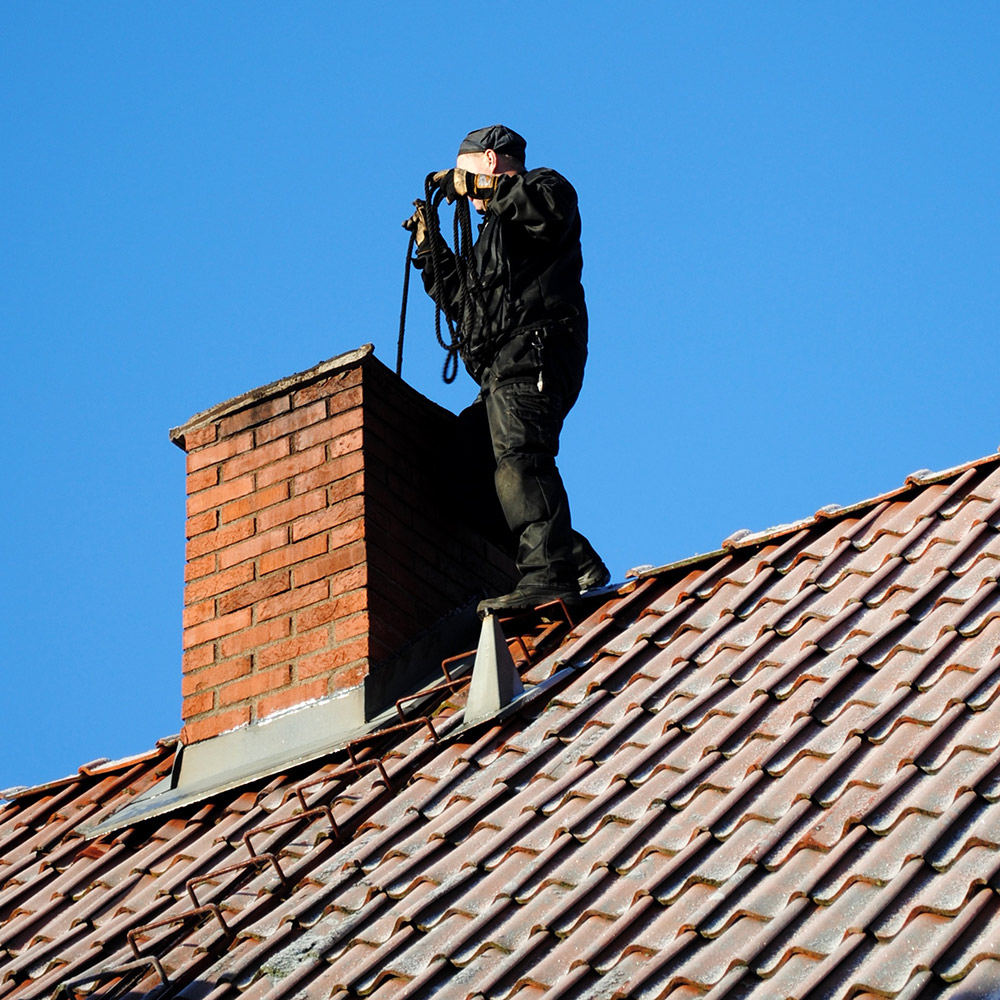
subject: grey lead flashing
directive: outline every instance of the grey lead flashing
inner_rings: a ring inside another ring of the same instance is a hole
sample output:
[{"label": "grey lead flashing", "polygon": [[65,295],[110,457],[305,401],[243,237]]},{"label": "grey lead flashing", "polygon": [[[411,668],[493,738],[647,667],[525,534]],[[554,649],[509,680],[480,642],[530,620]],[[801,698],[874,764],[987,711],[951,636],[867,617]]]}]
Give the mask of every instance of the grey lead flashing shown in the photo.
[{"label": "grey lead flashing", "polygon": [[[88,837],[109,833],[214,797],[219,794],[311,762],[345,748],[351,741],[399,722],[395,699],[406,693],[410,711],[421,708],[436,697],[432,690],[441,683],[436,667],[449,652],[469,649],[478,619],[471,604],[445,617],[384,665],[381,673],[394,675],[399,679],[372,686],[370,673],[359,687],[294,709],[268,721],[242,727],[189,746],[178,745],[171,775],[130,801],[128,805],[97,822],[81,825],[77,831]],[[472,657],[452,667],[451,677],[463,677],[472,664]]]},{"label": "grey lead flashing", "polygon": [[185,435],[205,424],[286,393],[293,389],[300,388],[325,377],[356,365],[374,353],[374,344],[368,343],[356,349],[323,361],[309,369],[290,375],[227,400],[194,415],[183,424],[169,430],[170,440],[183,449]]},{"label": "grey lead flashing", "polygon": [[343,694],[293,710],[268,722],[231,731],[189,746],[179,745],[171,774],[98,823],[81,825],[77,831],[87,837],[99,836],[210,798],[248,783],[307,763],[345,746],[352,740],[384,725],[391,711],[367,722],[364,717],[364,690],[361,686]]}]

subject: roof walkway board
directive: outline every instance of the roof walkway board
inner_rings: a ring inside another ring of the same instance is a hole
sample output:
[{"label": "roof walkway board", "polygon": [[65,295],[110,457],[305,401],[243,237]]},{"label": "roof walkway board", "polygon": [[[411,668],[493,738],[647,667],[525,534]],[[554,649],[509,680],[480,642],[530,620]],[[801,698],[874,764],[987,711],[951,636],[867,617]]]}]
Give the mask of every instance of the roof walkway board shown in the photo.
[{"label": "roof walkway board", "polygon": [[554,679],[513,713],[458,734],[467,685],[451,684],[429,722],[408,721],[348,755],[346,751],[126,830],[87,840],[75,829],[109,814],[168,771],[174,749],[168,740],[138,759],[89,766],[61,782],[14,792],[0,813],[0,1000],[42,997],[326,998],[539,1000],[543,998],[915,1000],[1000,997],[1000,455],[943,473],[913,477],[894,493],[765,533],[744,536],[704,558],[644,572],[556,637],[523,620],[523,646],[512,645],[526,688]]}]

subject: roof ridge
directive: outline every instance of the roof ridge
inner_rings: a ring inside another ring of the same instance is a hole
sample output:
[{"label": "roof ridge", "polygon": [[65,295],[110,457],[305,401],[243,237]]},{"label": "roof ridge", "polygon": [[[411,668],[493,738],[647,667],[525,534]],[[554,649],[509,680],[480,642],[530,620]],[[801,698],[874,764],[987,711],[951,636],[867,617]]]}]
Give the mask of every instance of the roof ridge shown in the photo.
[{"label": "roof ridge", "polygon": [[905,478],[903,485],[848,505],[830,504],[822,506],[812,515],[790,522],[773,525],[759,531],[743,528],[735,530],[722,541],[720,548],[657,566],[646,564],[634,567],[627,572],[626,577],[641,579],[696,565],[703,561],[716,559],[736,549],[745,549],[766,543],[784,535],[810,527],[823,520],[833,521],[856,513],[896,497],[913,489],[938,483],[989,463],[1000,462],[1000,447],[997,452],[942,470],[917,469]]}]

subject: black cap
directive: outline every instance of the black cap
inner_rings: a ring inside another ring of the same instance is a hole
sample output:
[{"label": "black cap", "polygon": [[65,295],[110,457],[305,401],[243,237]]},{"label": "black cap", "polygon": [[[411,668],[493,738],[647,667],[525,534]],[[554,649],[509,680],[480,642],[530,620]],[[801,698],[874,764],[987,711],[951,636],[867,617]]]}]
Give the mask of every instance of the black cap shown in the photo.
[{"label": "black cap", "polygon": [[504,153],[518,160],[523,162],[526,148],[526,140],[512,129],[500,124],[471,131],[462,141],[459,148],[458,154],[483,152],[491,148],[498,153]]}]

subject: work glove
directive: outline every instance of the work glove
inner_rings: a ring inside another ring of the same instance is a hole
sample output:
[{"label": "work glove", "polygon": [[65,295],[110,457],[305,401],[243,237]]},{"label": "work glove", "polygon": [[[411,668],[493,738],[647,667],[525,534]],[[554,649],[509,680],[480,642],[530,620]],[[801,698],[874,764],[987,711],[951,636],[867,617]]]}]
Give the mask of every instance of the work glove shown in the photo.
[{"label": "work glove", "polygon": [[412,202],[416,208],[415,212],[402,223],[402,228],[415,233],[415,241],[418,254],[427,251],[427,229],[425,211],[425,203],[419,199]]},{"label": "work glove", "polygon": [[437,187],[443,192],[448,203],[452,203],[457,197],[467,197],[488,201],[494,196],[498,175],[479,174],[456,168],[438,172],[433,175],[433,180]]}]

